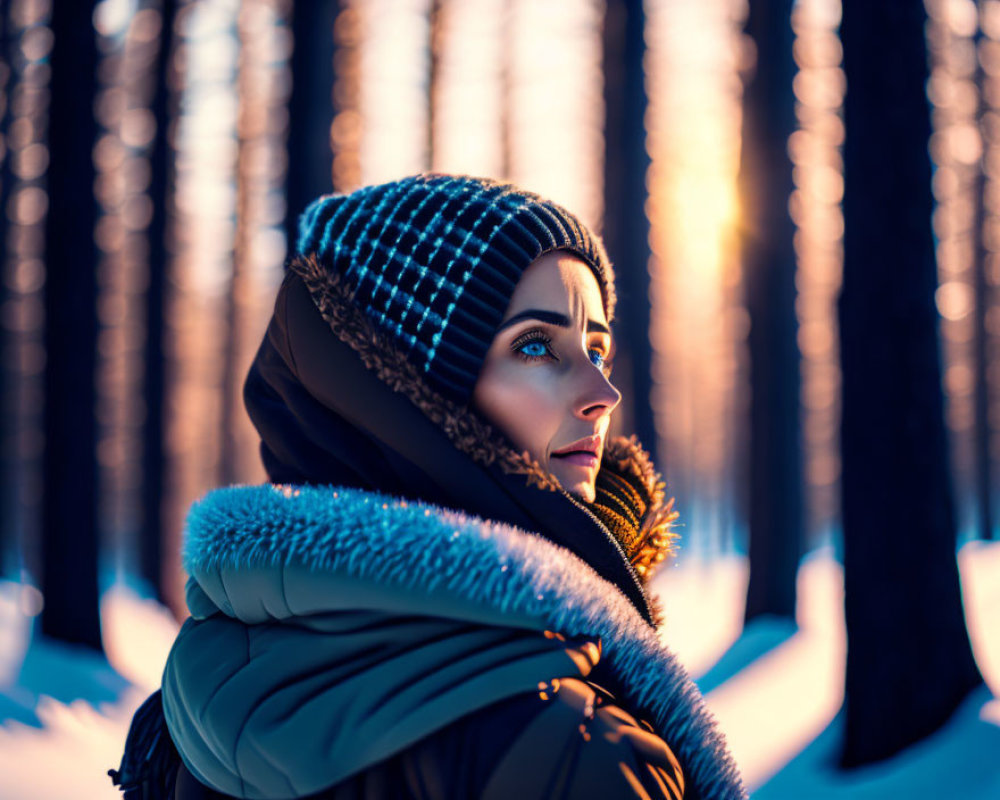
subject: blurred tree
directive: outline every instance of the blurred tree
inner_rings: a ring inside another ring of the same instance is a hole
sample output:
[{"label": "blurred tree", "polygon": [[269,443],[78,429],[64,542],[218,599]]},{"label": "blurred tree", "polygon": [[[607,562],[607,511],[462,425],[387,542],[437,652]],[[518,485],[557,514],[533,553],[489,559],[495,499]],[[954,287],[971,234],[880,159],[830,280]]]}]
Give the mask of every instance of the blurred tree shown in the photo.
[{"label": "blurred tree", "polygon": [[286,228],[289,251],[293,250],[297,237],[297,219],[308,203],[321,194],[328,193],[334,188],[331,131],[335,108],[334,89],[334,63],[337,58],[334,31],[334,25],[342,8],[350,0],[298,0],[294,5],[292,17],[293,50],[291,59],[292,85],[289,107],[288,164],[286,183]]},{"label": "blurred tree", "polygon": [[96,87],[97,45],[92,20],[94,2],[53,3],[50,24],[54,40],[51,58],[49,121],[48,210],[45,225],[46,278],[45,283],[45,384],[42,528],[43,565],[41,586],[45,599],[41,622],[43,634],[102,650],[99,610],[95,376],[97,327],[96,304],[96,274],[97,252],[94,236],[97,208],[93,192],[95,172],[92,156],[97,130],[92,106]]},{"label": "blurred tree", "polygon": [[146,332],[142,391],[146,412],[142,430],[142,526],[138,544],[140,576],[145,580],[158,600],[167,603],[162,563],[164,498],[165,494],[164,401],[166,391],[164,337],[165,307],[171,248],[167,239],[168,206],[173,184],[173,154],[171,142],[171,121],[176,104],[172,100],[174,25],[177,8],[177,0],[161,0],[161,33],[153,77],[155,83],[151,111],[157,124],[150,155],[151,175],[149,191],[152,209],[148,232],[150,246],[148,259],[149,281],[146,293]]},{"label": "blurred tree", "polygon": [[[13,356],[13,338],[8,324],[0,321],[0,577],[4,577],[12,571],[14,563],[13,557],[16,550],[15,509],[17,502],[17,481],[15,475],[18,465],[16,420],[17,398],[16,389],[17,369]],[[9,120],[10,98],[14,82],[13,61],[9,50],[11,19],[11,8],[0,6],[0,279],[0,308],[7,308],[11,297],[7,247],[7,210],[13,173],[10,167],[9,146]]]},{"label": "blurred tree", "polygon": [[501,45],[500,50],[500,127],[501,177],[511,181],[514,167],[513,144],[513,127],[514,123],[513,94],[514,67],[513,62],[513,44],[515,3],[503,3],[501,10],[501,16],[499,20]]},{"label": "blurred tree", "polygon": [[956,523],[944,421],[935,293],[937,278],[931,224],[930,116],[926,94],[925,10],[921,3],[845,0],[841,27],[847,88],[845,103],[844,277],[839,303],[843,389],[841,441],[847,653],[843,766],[856,766],[891,756],[937,729],[982,679],[974,662],[964,620],[956,558]]},{"label": "blurred tree", "polygon": [[650,259],[649,222],[646,212],[648,194],[646,181],[650,162],[646,141],[645,119],[647,106],[644,65],[645,51],[645,18],[642,0],[608,0],[603,27],[603,59],[605,118],[604,214],[602,236],[612,262],[617,265],[617,285],[619,300],[615,325],[621,348],[615,360],[616,383],[626,384],[626,410],[629,426],[650,451],[655,453],[657,438],[651,399],[652,385],[652,349],[650,339],[649,263]]},{"label": "blurred tree", "polygon": [[[974,349],[973,355],[974,383],[974,431],[975,489],[979,535],[982,539],[992,539],[993,523],[990,441],[988,369],[989,354],[988,349],[987,310],[992,305],[991,287],[987,279],[987,261],[991,257],[985,243],[985,229],[987,218],[985,203],[986,181],[986,156],[989,139],[985,127],[985,116],[990,110],[984,96],[986,78],[983,68],[984,54],[976,59],[975,80],[979,97],[976,122],[978,126],[982,145],[973,192],[974,214],[973,232],[974,238],[974,292],[973,325]],[[988,41],[979,28],[974,38],[976,52],[982,54]],[[981,15],[983,6],[981,1],[978,5]]]},{"label": "blurred tree", "polygon": [[795,619],[796,577],[802,549],[803,515],[802,455],[800,415],[800,354],[797,346],[795,229],[788,210],[793,187],[792,166],[786,143],[796,127],[793,82],[795,67],[792,53],[791,0],[750,0],[744,33],[753,47],[756,62],[748,67],[744,86],[739,184],[742,225],[741,240],[746,304],[750,319],[749,350],[750,414],[747,477],[750,573],[745,614],[747,621],[765,613]]},{"label": "blurred tree", "polygon": [[259,461],[259,435],[245,413],[241,396],[247,370],[255,355],[262,326],[273,304],[262,297],[274,286],[272,269],[281,267],[280,254],[267,245],[267,240],[279,232],[269,210],[282,198],[286,177],[283,163],[288,129],[288,62],[281,56],[288,38],[289,4],[284,0],[244,0],[238,10],[236,24],[239,47],[237,97],[236,222],[230,274],[222,312],[224,326],[221,386],[221,423],[223,443],[218,466],[218,479],[222,484],[255,483],[266,477]]},{"label": "blurred tree", "polygon": [[437,145],[435,135],[440,77],[440,56],[442,48],[444,32],[443,19],[443,0],[431,0],[429,11],[429,30],[430,36],[429,49],[429,69],[427,85],[428,106],[427,125],[427,161],[428,169],[433,169],[437,150]]},{"label": "blurred tree", "polygon": [[240,483],[241,451],[236,421],[243,416],[241,387],[243,376],[240,368],[241,342],[251,284],[250,252],[253,228],[256,222],[251,213],[255,176],[259,169],[251,160],[260,150],[260,141],[257,135],[263,111],[259,89],[254,83],[260,78],[253,61],[260,56],[254,51],[253,18],[261,5],[254,0],[241,3],[236,20],[236,31],[239,44],[238,73],[236,82],[237,108],[237,154],[235,174],[236,201],[235,216],[236,222],[230,273],[223,305],[223,330],[220,424],[222,439],[218,465],[217,482],[223,485]]}]

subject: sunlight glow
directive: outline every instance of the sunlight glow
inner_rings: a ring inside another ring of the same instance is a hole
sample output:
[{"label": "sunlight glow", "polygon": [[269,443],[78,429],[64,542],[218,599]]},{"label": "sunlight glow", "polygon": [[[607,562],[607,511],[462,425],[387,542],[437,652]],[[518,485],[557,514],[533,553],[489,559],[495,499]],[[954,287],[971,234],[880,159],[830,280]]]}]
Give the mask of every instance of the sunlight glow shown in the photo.
[{"label": "sunlight glow", "polygon": [[362,184],[376,184],[423,171],[427,165],[427,88],[428,57],[425,44],[428,38],[428,18],[429,0],[372,0],[361,5],[363,37],[361,51],[361,87],[360,110],[364,123],[360,154]]},{"label": "sunlight glow", "polygon": [[435,144],[431,166],[436,171],[486,176],[502,176],[504,171],[503,136],[503,85],[504,59],[510,56],[503,51],[503,37],[511,6],[503,0],[468,0],[461,3],[446,3],[443,7],[441,49],[438,55],[439,71],[434,136]]},{"label": "sunlight glow", "polygon": [[742,88],[738,72],[743,8],[724,0],[700,4],[648,3],[647,35],[648,142],[652,163],[648,177],[651,232],[651,340],[654,350],[654,410],[667,482],[678,499],[687,528],[686,548],[716,549],[733,527],[731,484],[734,478],[734,419],[745,407],[745,393],[736,391],[741,342],[748,329],[739,291],[741,281],[735,226],[738,216],[736,196]]}]

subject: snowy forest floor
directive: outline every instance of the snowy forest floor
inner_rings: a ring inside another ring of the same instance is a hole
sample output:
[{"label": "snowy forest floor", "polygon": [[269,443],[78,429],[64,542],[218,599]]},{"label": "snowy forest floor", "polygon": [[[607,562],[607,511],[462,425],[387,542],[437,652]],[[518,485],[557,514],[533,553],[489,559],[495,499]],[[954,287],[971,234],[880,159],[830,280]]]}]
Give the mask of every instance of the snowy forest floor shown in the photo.
[{"label": "snowy forest floor", "polygon": [[[664,570],[655,582],[666,612],[665,639],[697,679],[730,744],[755,800],[794,798],[829,800],[937,796],[966,800],[1000,798],[1000,614],[1000,543],[972,543],[962,549],[959,556],[969,631],[987,686],[971,695],[942,730],[887,762],[845,774],[834,769],[840,739],[845,647],[841,569],[828,550],[812,554],[800,568],[797,624],[764,619],[740,630],[748,566],[736,556],[702,563],[692,561]],[[121,797],[105,773],[117,767],[132,711],[159,682],[162,666],[178,626],[166,609],[119,585],[105,594],[101,605],[108,660],[31,635],[41,599],[36,589],[0,581],[0,800],[59,800]]]}]

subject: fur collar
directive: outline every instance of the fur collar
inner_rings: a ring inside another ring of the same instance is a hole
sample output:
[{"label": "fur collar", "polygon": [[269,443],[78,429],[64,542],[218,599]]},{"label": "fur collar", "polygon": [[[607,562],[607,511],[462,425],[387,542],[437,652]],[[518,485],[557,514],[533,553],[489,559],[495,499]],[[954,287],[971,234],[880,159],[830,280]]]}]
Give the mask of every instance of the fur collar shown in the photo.
[{"label": "fur collar", "polygon": [[[390,334],[377,328],[352,300],[348,288],[336,273],[331,273],[312,255],[298,255],[289,262],[289,269],[301,277],[321,315],[341,341],[357,352],[363,363],[394,391],[404,394],[424,415],[445,432],[455,447],[486,467],[496,462],[505,473],[523,475],[529,484],[550,491],[560,491],[562,487],[554,476],[543,469],[527,452],[517,452],[508,440],[470,407],[458,404],[430,387],[414,365],[399,350]],[[656,566],[673,554],[677,535],[672,526],[678,515],[673,506],[673,499],[665,500],[665,485],[637,438],[611,437],[606,443],[601,469],[614,472],[630,485],[641,502],[637,528],[625,549],[640,579],[646,584]],[[590,510],[605,522],[601,509],[590,505]]]},{"label": "fur collar", "polygon": [[[517,625],[599,641],[607,664],[623,694],[625,704],[652,722],[680,759],[687,781],[699,798],[746,798],[737,768],[699,692],[679,662],[621,593],[574,555],[543,538],[507,525],[430,505],[357,489],[266,484],[215,489],[192,506],[187,518],[183,563],[194,580],[214,585],[222,572],[250,570],[283,580],[287,566],[358,579],[385,593],[404,591],[411,614],[446,607],[454,618],[482,619],[478,610],[488,608]],[[242,592],[253,592],[254,581],[231,583]],[[254,607],[243,596],[240,607]]]}]

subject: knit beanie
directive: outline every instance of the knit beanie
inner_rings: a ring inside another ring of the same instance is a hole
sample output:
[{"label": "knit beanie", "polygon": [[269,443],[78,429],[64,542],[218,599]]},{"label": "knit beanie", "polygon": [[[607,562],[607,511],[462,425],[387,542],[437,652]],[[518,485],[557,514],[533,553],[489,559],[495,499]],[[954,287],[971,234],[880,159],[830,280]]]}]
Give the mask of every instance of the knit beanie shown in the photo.
[{"label": "knit beanie", "polygon": [[300,218],[296,255],[315,257],[324,271],[345,283],[354,301],[381,330],[389,333],[404,356],[426,376],[431,386],[464,405],[470,400],[480,368],[522,273],[538,256],[561,249],[580,257],[596,275],[609,323],[613,316],[615,300],[612,268],[600,239],[566,209],[533,193],[490,179],[439,174],[422,174],[344,194],[324,195],[311,203]]}]

